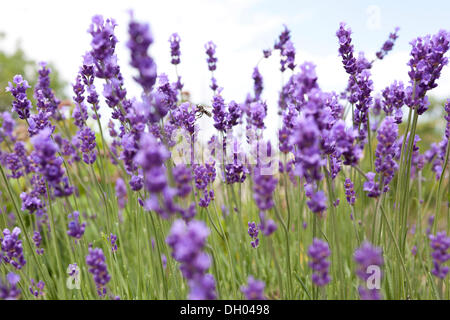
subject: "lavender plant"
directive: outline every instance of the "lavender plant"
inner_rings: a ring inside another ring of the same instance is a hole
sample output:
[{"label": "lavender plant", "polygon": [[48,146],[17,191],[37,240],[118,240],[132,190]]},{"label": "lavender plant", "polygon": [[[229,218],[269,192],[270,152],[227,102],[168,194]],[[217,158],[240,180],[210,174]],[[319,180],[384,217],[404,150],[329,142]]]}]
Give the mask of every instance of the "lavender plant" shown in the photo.
[{"label": "lavender plant", "polygon": [[[182,38],[176,33],[169,34],[168,59],[177,76],[173,79],[162,72],[149,52],[154,41],[150,26],[130,16],[127,39],[116,38],[117,21],[94,15],[88,32],[92,40],[72,84],[73,100],[65,108],[52,90],[51,71],[44,62],[40,66],[37,84],[33,89],[21,75],[14,76],[6,89],[13,98],[10,112],[0,113],[0,299],[422,299],[450,299],[449,265],[450,229],[449,145],[450,99],[444,105],[442,140],[427,146],[422,143],[417,130],[429,106],[428,93],[436,87],[443,68],[447,65],[450,35],[446,30],[411,41],[411,57],[407,63],[409,84],[395,80],[379,92],[374,91],[371,69],[393,50],[399,29],[395,29],[371,61],[365,53],[356,55],[351,29],[343,23],[338,26],[336,48],[349,79],[344,92],[327,92],[322,89],[314,65],[297,54],[291,34],[286,25],[272,48],[263,50],[249,77],[253,84],[244,100],[228,100],[215,77],[220,53],[212,40],[204,47],[212,92],[210,104],[190,100],[177,69],[182,63]],[[279,63],[285,81],[280,88],[278,105],[271,105],[265,98],[264,86],[274,79],[264,78],[262,64]],[[127,90],[128,81],[122,73],[115,49],[120,40],[126,43],[135,80],[142,92],[134,98]],[[280,119],[277,137],[267,137],[270,109],[276,109]],[[207,120],[216,132],[203,143],[207,131],[200,124]],[[280,61],[272,62],[272,51],[279,52]],[[28,98],[33,93],[36,103]]]}]

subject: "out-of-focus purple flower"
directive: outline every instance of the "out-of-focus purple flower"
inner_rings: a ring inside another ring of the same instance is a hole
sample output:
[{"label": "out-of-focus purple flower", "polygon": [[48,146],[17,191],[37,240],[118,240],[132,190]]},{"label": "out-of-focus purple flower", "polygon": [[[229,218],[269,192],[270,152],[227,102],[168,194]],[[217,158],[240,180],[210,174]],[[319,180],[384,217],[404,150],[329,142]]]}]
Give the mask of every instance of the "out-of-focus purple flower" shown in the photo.
[{"label": "out-of-focus purple flower", "polygon": [[76,211],[68,215],[68,218],[72,220],[69,221],[67,234],[72,237],[78,240],[83,236],[85,231],[86,223],[84,222],[80,224],[79,213]]},{"label": "out-of-focus purple flower", "polygon": [[395,116],[396,123],[399,124],[402,122],[402,118],[403,114],[401,108],[403,106],[405,99],[405,92],[404,87],[402,82],[394,81],[390,86],[385,88],[382,92],[383,99],[382,103],[383,105],[383,109],[388,116]]},{"label": "out-of-focus purple flower", "polygon": [[308,255],[311,259],[309,266],[313,269],[312,279],[313,283],[318,286],[325,286],[331,281],[331,277],[329,275],[329,269],[330,263],[328,259],[331,253],[327,242],[323,241],[319,239],[315,238],[311,244],[308,249]]},{"label": "out-of-focus purple flower", "polygon": [[436,82],[440,76],[442,68],[448,63],[448,59],[445,55],[449,49],[449,33],[441,29],[438,33],[432,36],[428,35],[424,37],[419,37],[410,42],[412,47],[411,52],[411,58],[408,63],[410,69],[409,74],[411,86],[407,90],[407,97],[406,102],[409,107],[416,109],[419,115],[424,113],[428,108],[428,102],[425,96],[427,92],[437,86]]},{"label": "out-of-focus purple flower", "polygon": [[35,135],[41,130],[45,128],[50,128],[53,133],[55,127],[51,125],[50,118],[51,114],[52,113],[39,110],[38,114],[33,114],[28,120],[29,127],[28,130],[30,137],[34,136]]},{"label": "out-of-focus purple flower", "polygon": [[258,101],[257,101],[250,104],[250,111],[249,109],[250,117],[250,123],[256,128],[261,129],[265,129],[264,120],[267,114],[267,106],[264,102]]},{"label": "out-of-focus purple flower", "polygon": [[115,188],[116,196],[118,200],[118,205],[120,209],[124,209],[127,199],[127,191],[125,182],[121,178],[117,178]]},{"label": "out-of-focus purple flower", "polygon": [[357,70],[356,64],[356,60],[353,54],[354,53],[354,49],[351,43],[352,39],[351,38],[351,29],[346,27],[345,23],[340,23],[340,27],[336,33],[339,41],[339,54],[341,55],[343,64],[345,69],[347,73],[354,76]]},{"label": "out-of-focus purple flower", "polygon": [[19,118],[24,120],[30,118],[30,110],[32,106],[31,101],[27,97],[26,91],[30,87],[27,81],[23,79],[22,75],[17,75],[12,79],[15,86],[10,82],[8,83],[8,87],[6,87],[6,91],[11,93],[15,99],[12,104],[12,111],[17,113]]},{"label": "out-of-focus purple flower", "polygon": [[44,253],[44,249],[40,247],[42,239],[42,238],[39,231],[34,231],[33,237],[32,238],[34,243],[36,247],[36,252],[38,255],[42,255]]},{"label": "out-of-focus purple flower", "polygon": [[89,268],[88,270],[93,276],[94,281],[96,285],[98,295],[102,296],[106,295],[106,285],[110,280],[111,278],[108,272],[106,263],[106,259],[101,248],[89,248],[89,252],[86,258],[86,263]]},{"label": "out-of-focus purple flower", "polygon": [[282,67],[280,69],[283,73],[286,69],[286,64],[289,69],[294,70],[295,66],[295,53],[296,55],[295,49],[293,44],[289,39],[284,45],[281,50],[281,54],[282,58],[280,62]]},{"label": "out-of-focus purple flower", "polygon": [[450,260],[450,253],[447,252],[450,247],[450,237],[447,237],[446,232],[439,232],[435,235],[429,235],[431,249],[433,250],[431,254],[433,261],[433,270],[431,271],[433,275],[441,279],[445,278],[449,271],[449,266],[443,266],[443,264]]},{"label": "out-of-focus purple flower", "polygon": [[248,233],[251,238],[252,239],[251,244],[253,248],[257,248],[259,244],[259,240],[258,235],[259,231],[257,226],[255,222],[248,222]]},{"label": "out-of-focus purple flower", "polygon": [[39,64],[41,67],[38,72],[39,76],[38,77],[38,81],[34,89],[34,94],[37,101],[37,108],[41,111],[54,115],[57,110],[60,100],[55,97],[53,91],[50,87],[50,76],[51,70],[44,61]]},{"label": "out-of-focus purple flower", "polygon": [[118,250],[117,241],[117,236],[115,234],[111,233],[110,234],[108,237],[108,241],[109,241],[111,246],[111,250],[112,252],[116,252]]},{"label": "out-of-focus purple flower", "polygon": [[184,277],[187,279],[190,290],[188,298],[193,300],[196,299],[216,299],[214,278],[205,272],[210,268],[211,261],[210,257],[203,251],[206,244],[206,240],[210,232],[208,228],[204,222],[193,220],[187,223],[182,220],[175,220],[173,224],[169,235],[166,240],[168,244],[172,249],[172,257],[180,263],[180,269]]},{"label": "out-of-focus purple flower", "polygon": [[295,148],[295,169],[296,175],[305,178],[308,183],[315,181],[319,181],[323,178],[322,167],[326,164],[326,160],[322,156],[320,148],[320,143],[321,133],[317,125],[315,120],[310,117],[306,118],[299,118],[296,122],[291,136],[289,141]]},{"label": "out-of-focus purple flower", "polygon": [[445,162],[445,158],[448,144],[450,139],[450,99],[447,99],[444,109],[446,113],[445,118],[446,122],[446,126],[445,131],[443,138],[439,144],[433,143],[431,144],[430,149],[426,151],[424,157],[427,162],[432,163],[432,170],[436,175],[436,180],[440,179],[443,172],[443,167]]},{"label": "out-of-focus purple flower", "polygon": [[384,43],[380,50],[376,52],[376,55],[378,59],[382,60],[392,49],[394,45],[395,41],[398,37],[398,35],[399,27],[396,27],[394,31],[395,32],[390,33],[389,37]]},{"label": "out-of-focus purple flower", "polygon": [[366,175],[367,181],[364,182],[363,189],[367,192],[367,196],[377,198],[381,193],[380,187],[379,183],[375,181],[375,179],[376,173],[372,172],[368,172]]},{"label": "out-of-focus purple flower", "polygon": [[12,141],[16,140],[13,134],[13,133],[15,126],[15,121],[11,115],[11,113],[7,111],[3,111],[5,112],[0,113],[0,124],[1,122],[0,129],[0,142],[4,141],[7,137]]},{"label": "out-of-focus purple flower", "polygon": [[397,150],[396,141],[398,134],[398,127],[393,118],[391,117],[386,117],[383,121],[378,131],[377,140],[378,138],[378,144],[375,153],[375,168],[376,172],[380,175],[381,182],[384,187],[382,192],[387,192],[389,189],[389,184],[398,168],[396,161],[394,160]]},{"label": "out-of-focus purple flower", "polygon": [[264,49],[263,52],[264,59],[265,57],[266,59],[270,57],[272,53],[272,50],[270,49]]},{"label": "out-of-focus purple flower", "polygon": [[135,79],[143,88],[145,92],[150,92],[156,81],[157,70],[155,62],[148,54],[148,48],[153,42],[153,37],[150,31],[150,28],[148,24],[140,23],[132,19],[129,24],[128,33],[129,31],[130,40],[126,43],[131,52],[131,65],[139,71],[139,76],[135,77]]},{"label": "out-of-focus purple flower", "polygon": [[239,183],[243,183],[245,180],[247,175],[247,171],[244,165],[241,160],[238,156],[239,150],[238,142],[236,140],[233,145],[232,153],[233,157],[233,162],[231,163],[227,163],[225,166],[225,180],[227,184]]},{"label": "out-of-focus purple flower", "polygon": [[[365,284],[369,277],[374,273],[370,273],[369,267],[381,267],[384,263],[382,252],[382,249],[377,247],[372,246],[369,242],[364,242],[361,247],[356,250],[354,254],[354,259],[358,266],[356,273]],[[381,298],[380,290],[376,288],[365,288],[362,284],[359,288],[360,297],[364,300],[380,300]]]},{"label": "out-of-focus purple flower", "polygon": [[169,39],[171,52],[171,63],[174,65],[178,65],[180,62],[180,54],[181,56],[180,47],[180,41],[181,41],[179,36],[177,33],[173,33],[170,37]]},{"label": "out-of-focus purple flower", "polygon": [[27,263],[24,257],[23,252],[22,241],[18,239],[21,232],[21,228],[16,227],[11,231],[6,228],[3,231],[3,237],[0,237],[0,241],[1,247],[0,257],[2,258],[3,262],[11,264],[14,267],[19,270]]},{"label": "out-of-focus purple flower", "polygon": [[62,167],[63,159],[56,155],[59,149],[56,143],[51,138],[51,131],[49,128],[45,128],[32,138],[32,143],[35,149],[31,156],[34,162],[37,166],[37,172],[43,175],[49,185],[55,188],[55,196],[65,196],[69,195],[73,192],[73,188],[69,187],[66,183],[65,171]]},{"label": "out-of-focus purple flower", "polygon": [[257,280],[252,276],[250,275],[248,278],[247,282],[247,286],[241,286],[241,291],[245,296],[247,300],[264,300],[266,299],[264,295],[265,284],[263,281]]},{"label": "out-of-focus purple flower", "polygon": [[11,272],[6,275],[6,281],[1,278],[0,279],[0,300],[15,300],[19,299],[20,295],[20,290],[17,285],[17,284],[20,280],[20,276],[12,272]]},{"label": "out-of-focus purple flower", "polygon": [[279,36],[279,38],[277,42],[275,42],[274,47],[274,49],[278,50],[282,50],[282,49],[286,43],[290,40],[290,30],[286,27],[288,26],[284,25],[284,29]]}]

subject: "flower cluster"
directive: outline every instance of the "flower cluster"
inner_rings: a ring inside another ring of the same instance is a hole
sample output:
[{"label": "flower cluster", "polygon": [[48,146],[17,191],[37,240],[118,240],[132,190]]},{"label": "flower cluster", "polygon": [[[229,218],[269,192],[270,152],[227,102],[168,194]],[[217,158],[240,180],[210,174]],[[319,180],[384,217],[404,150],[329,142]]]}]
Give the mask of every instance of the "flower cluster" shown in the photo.
[{"label": "flower cluster", "polygon": [[15,100],[13,101],[12,106],[13,106],[12,111],[17,113],[19,118],[25,120],[30,117],[30,111],[32,107],[31,102],[27,97],[26,91],[30,87],[27,81],[23,79],[22,75],[16,75],[13,79],[14,86],[10,81],[8,86],[5,90],[11,92]]},{"label": "flower cluster", "polygon": [[24,257],[22,241],[18,239],[21,232],[21,228],[16,227],[11,231],[7,228],[3,230],[3,237],[0,237],[1,250],[0,253],[0,261],[11,264],[14,267],[19,270],[26,265],[26,261]]},{"label": "flower cluster", "polygon": [[247,300],[264,300],[266,299],[264,295],[265,284],[263,281],[257,280],[252,276],[249,276],[247,282],[247,286],[241,286],[241,290],[242,292],[245,296]]}]

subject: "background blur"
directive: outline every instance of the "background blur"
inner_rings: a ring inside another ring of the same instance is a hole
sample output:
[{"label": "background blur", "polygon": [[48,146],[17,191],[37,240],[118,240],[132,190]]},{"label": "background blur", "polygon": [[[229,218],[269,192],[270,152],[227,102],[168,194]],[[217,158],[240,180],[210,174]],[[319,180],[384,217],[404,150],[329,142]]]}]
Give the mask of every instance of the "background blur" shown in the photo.
[{"label": "background blur", "polygon": [[[383,60],[377,62],[372,70],[375,90],[379,91],[395,80],[408,81],[409,42],[415,37],[437,32],[441,28],[450,29],[450,1],[280,1],[256,0],[125,1],[18,1],[14,2],[2,0],[3,5],[0,14],[0,31],[5,34],[0,40],[0,109],[9,109],[9,97],[3,89],[15,73],[23,73],[32,83],[38,61],[48,61],[56,72],[55,81],[57,92],[68,97],[72,96],[69,84],[73,82],[85,52],[90,46],[90,36],[86,31],[93,15],[98,14],[116,19],[118,25],[116,32],[119,41],[117,52],[128,91],[132,94],[138,94],[137,87],[132,79],[133,71],[129,66],[129,53],[125,46],[128,36],[129,9],[133,9],[137,20],[150,22],[155,41],[150,51],[158,66],[158,73],[164,72],[175,81],[174,70],[170,64],[169,37],[173,32],[178,32],[181,38],[181,64],[179,68],[185,87],[194,102],[208,103],[211,99],[210,78],[205,59],[204,44],[211,39],[217,44],[218,67],[216,77],[220,86],[224,87],[223,96],[227,102],[232,99],[241,102],[252,88],[252,70],[262,56],[262,49],[271,47],[286,23],[291,32],[292,38],[297,51],[296,62],[313,61],[317,66],[319,83],[324,90],[342,91],[346,86],[347,78],[337,51],[338,43],[335,33],[341,21],[345,21],[353,30],[353,41],[356,53],[363,50],[370,61],[396,26],[400,27],[399,37],[392,52]],[[279,70],[279,58],[275,54],[268,60],[262,61],[259,66],[264,79],[264,96],[269,106],[269,117],[275,116],[277,99],[282,80]],[[436,89],[430,92],[437,101],[450,96],[450,67],[445,67]],[[269,132],[275,132],[277,121],[268,121]]]}]

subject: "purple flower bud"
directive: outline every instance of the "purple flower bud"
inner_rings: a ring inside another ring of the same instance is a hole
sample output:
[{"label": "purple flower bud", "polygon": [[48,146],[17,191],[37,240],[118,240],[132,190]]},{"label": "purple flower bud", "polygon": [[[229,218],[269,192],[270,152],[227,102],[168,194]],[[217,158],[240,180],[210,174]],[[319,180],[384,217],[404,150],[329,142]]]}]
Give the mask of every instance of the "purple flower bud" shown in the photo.
[{"label": "purple flower bud", "polygon": [[249,276],[247,282],[247,286],[241,286],[241,290],[244,294],[247,300],[265,300],[264,293],[265,283],[262,281],[256,280],[253,276]]},{"label": "purple flower bud", "polygon": [[308,249],[308,255],[311,259],[309,266],[313,269],[312,279],[313,283],[318,286],[324,286],[329,283],[331,279],[329,275],[329,269],[330,263],[327,258],[329,257],[331,253],[329,247],[327,243],[319,239],[315,238],[311,244]]}]

